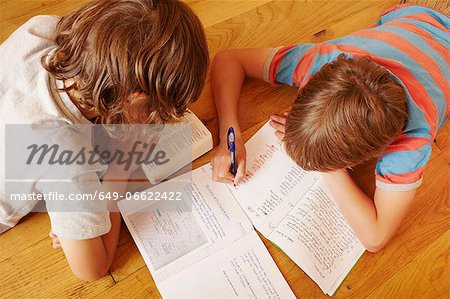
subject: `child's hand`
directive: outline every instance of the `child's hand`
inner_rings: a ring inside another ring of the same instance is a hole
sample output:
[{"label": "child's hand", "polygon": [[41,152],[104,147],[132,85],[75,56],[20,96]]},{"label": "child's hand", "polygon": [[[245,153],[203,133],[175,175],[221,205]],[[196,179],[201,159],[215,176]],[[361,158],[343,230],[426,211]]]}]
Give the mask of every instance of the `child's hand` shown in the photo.
[{"label": "child's hand", "polygon": [[211,162],[212,166],[213,174],[213,180],[218,182],[231,183],[236,185],[240,183],[246,174],[246,151],[244,143],[241,136],[236,136],[236,150],[237,172],[235,177],[230,171],[231,161],[230,152],[228,149],[226,141],[219,144],[216,148],[214,156]]},{"label": "child's hand", "polygon": [[49,235],[52,239],[52,245],[54,249],[60,249],[61,247],[61,245],[58,237],[54,234],[52,230],[50,230]]},{"label": "child's hand", "polygon": [[283,140],[283,139],[285,135],[285,128],[286,120],[289,114],[288,112],[284,112],[281,116],[279,115],[273,115],[269,118],[271,118],[271,121],[269,123],[270,126],[276,130],[275,134],[279,140]]}]

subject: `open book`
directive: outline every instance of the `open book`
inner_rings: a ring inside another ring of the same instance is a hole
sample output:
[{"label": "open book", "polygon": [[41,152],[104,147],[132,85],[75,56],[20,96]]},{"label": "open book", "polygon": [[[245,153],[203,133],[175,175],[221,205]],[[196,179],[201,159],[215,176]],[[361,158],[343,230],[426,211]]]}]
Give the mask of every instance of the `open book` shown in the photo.
[{"label": "open book", "polygon": [[[211,289],[220,290],[230,285],[235,286],[228,274],[221,275],[217,273],[231,273],[222,268],[230,267],[230,256],[241,256],[249,250],[253,251],[265,272],[270,278],[270,284],[282,298],[293,295],[288,290],[285,282],[245,216],[246,214],[255,228],[284,251],[305,273],[313,279],[326,294],[332,295],[364,252],[364,247],[353,233],[338,209],[319,174],[302,170],[286,154],[281,143],[276,138],[272,129],[266,124],[246,143],[247,153],[248,176],[244,182],[237,186],[233,186],[212,182],[210,165],[206,165],[191,172],[193,191],[204,188],[204,192],[192,192],[192,225],[184,225],[185,231],[179,234],[166,234],[163,239],[161,233],[166,231],[156,219],[145,216],[146,222],[137,221],[139,213],[122,213],[126,223],[163,296],[172,297],[184,296],[176,290],[180,285],[173,277],[186,278],[186,284],[200,285],[204,286],[193,296],[219,295],[205,290],[205,285],[216,284]],[[197,231],[208,232],[208,227],[225,227],[224,223],[217,225],[218,217],[214,216],[214,225],[199,214],[196,203],[198,195],[207,203],[208,209],[214,211],[214,204],[219,213],[228,220],[224,222],[230,227],[230,231],[223,234],[235,241],[214,240],[219,234],[211,232],[210,239],[201,237],[199,232],[195,243],[191,238],[196,235],[192,226],[198,225]],[[155,254],[148,250],[148,246],[153,247],[170,248],[182,251],[161,262],[161,257],[167,255],[167,251],[161,250],[164,254]],[[239,271],[248,271],[247,275],[256,275],[254,269],[238,266]],[[123,201],[118,204],[122,212],[125,205],[131,204]],[[212,256],[218,256],[217,262],[207,262]],[[266,281],[253,276],[254,281]],[[268,288],[257,284],[263,291]],[[252,286],[253,292],[257,287],[252,284],[246,284]],[[169,181],[154,188],[171,183]],[[239,293],[248,297],[250,293]],[[262,297],[268,297],[262,293],[257,293]],[[211,280],[214,276],[221,278]]]},{"label": "open book", "polygon": [[156,151],[163,150],[170,159],[170,161],[164,165],[148,164],[141,165],[146,176],[152,184],[156,184],[166,178],[213,148],[213,141],[211,133],[196,115],[189,110],[181,119],[180,123],[171,125],[166,125],[161,133],[161,136],[156,147]]}]

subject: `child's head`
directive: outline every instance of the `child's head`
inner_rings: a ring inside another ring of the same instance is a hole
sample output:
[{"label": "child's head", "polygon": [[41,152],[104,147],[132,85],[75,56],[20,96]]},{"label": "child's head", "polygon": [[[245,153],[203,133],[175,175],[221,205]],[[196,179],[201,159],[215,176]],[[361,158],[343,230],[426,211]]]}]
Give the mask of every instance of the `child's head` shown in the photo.
[{"label": "child's head", "polygon": [[393,80],[388,71],[367,57],[355,60],[341,55],[337,60],[322,67],[320,71],[313,75],[308,83],[300,90],[286,124],[285,145],[287,153],[305,170],[330,171],[351,167],[371,158],[380,155],[388,144],[402,131],[407,117],[406,99],[405,90]]},{"label": "child's head", "polygon": [[[103,0],[91,2],[63,17],[57,25],[56,39],[57,49],[49,58],[43,57],[43,63],[46,69],[58,79],[65,80],[74,79],[76,83],[70,86],[82,96],[79,105],[85,109],[94,109],[99,116],[102,123],[110,124],[133,123],[160,123],[174,121],[185,113],[187,107],[199,97],[205,80],[209,58],[205,34],[200,21],[188,6],[176,0]],[[139,109],[130,109],[132,101],[139,101]]]}]

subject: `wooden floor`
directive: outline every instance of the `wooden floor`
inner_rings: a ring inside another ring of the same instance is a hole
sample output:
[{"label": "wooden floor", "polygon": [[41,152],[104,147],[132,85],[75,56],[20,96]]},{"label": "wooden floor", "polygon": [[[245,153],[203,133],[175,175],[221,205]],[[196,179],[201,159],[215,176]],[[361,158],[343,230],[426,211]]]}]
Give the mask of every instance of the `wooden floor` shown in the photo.
[{"label": "wooden floor", "polygon": [[[450,158],[449,123],[436,138],[431,159],[426,168],[424,182],[419,190],[414,204],[407,218],[392,241],[383,251],[373,254],[366,252],[336,293],[337,298],[351,297],[394,298],[448,298],[450,294],[449,252],[450,228],[450,199],[449,195],[450,171]],[[204,24],[212,56],[222,49],[230,48],[276,46],[302,42],[318,42],[345,35],[375,22],[380,12],[402,1],[398,0],[372,1],[310,1],[230,0],[226,1],[190,0],[189,4],[197,13]],[[158,291],[147,268],[127,230],[123,227],[116,258],[109,275],[95,283],[85,283],[78,280],[72,275],[61,251],[52,249],[48,234],[50,227],[48,215],[40,213],[27,216],[13,229],[0,236],[0,298],[21,297],[159,297]],[[276,88],[249,79],[243,91],[239,114],[241,125],[248,139],[271,114],[289,108],[296,93],[295,89],[287,87]],[[0,0],[0,37],[2,41],[27,19],[38,14],[53,14],[62,15],[86,2],[82,0]],[[325,297],[316,284],[310,279],[274,245],[263,240],[297,297]],[[217,119],[208,78],[202,97],[192,107],[217,138]],[[355,169],[353,176],[366,193],[373,194],[374,189],[373,161]],[[423,0],[446,10],[450,10],[448,1]],[[210,153],[194,162],[195,167],[210,161]]]}]

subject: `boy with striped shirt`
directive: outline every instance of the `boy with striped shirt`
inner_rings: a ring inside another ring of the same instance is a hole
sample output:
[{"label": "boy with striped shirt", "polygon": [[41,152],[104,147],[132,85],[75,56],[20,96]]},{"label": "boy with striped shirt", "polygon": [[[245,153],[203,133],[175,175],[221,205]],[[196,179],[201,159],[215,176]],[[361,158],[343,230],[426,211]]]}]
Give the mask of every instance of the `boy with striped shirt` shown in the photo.
[{"label": "boy with striped shirt", "polygon": [[[431,145],[438,131],[448,119],[450,109],[449,69],[450,59],[448,54],[450,19],[442,13],[422,6],[408,5],[398,5],[383,13],[379,21],[373,26],[344,37],[317,44],[300,44],[277,48],[230,50],[220,53],[213,62],[214,93],[219,119],[221,141],[212,162],[214,179],[218,181],[239,183],[245,175],[245,147],[241,137],[237,117],[237,106],[240,88],[246,76],[261,78],[276,86],[285,84],[297,87],[299,91],[291,112],[282,116],[274,115],[271,122],[277,136],[284,141],[287,153],[305,170],[321,171],[343,214],[354,231],[369,251],[377,251],[384,247],[402,221],[422,180],[424,168],[431,154]],[[378,158],[376,166],[376,191],[373,200],[363,193],[347,173],[347,169],[374,157]],[[236,133],[238,169],[236,176],[228,172],[230,162],[226,144],[226,133],[229,126],[234,126]]]}]

